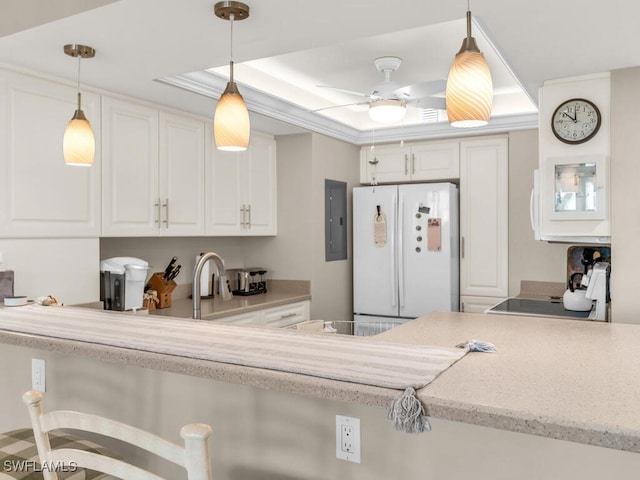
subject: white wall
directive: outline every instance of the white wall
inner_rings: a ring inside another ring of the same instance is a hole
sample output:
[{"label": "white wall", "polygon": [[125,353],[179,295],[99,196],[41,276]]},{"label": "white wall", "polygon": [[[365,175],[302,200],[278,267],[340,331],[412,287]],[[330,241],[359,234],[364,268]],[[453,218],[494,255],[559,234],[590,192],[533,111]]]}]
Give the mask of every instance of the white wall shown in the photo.
[{"label": "white wall", "polygon": [[[202,422],[212,425],[213,433],[210,442],[214,480],[380,480],[417,479],[459,480],[470,478],[498,480],[591,480],[636,478],[640,468],[640,454],[613,450],[436,419],[432,419],[433,432],[416,435],[396,432],[383,409],[312,398],[124,365],[112,364],[8,345],[0,345],[0,358],[11,359],[11,368],[0,369],[0,431],[29,426],[26,408],[19,398],[30,386],[31,358],[40,358],[46,361],[47,391],[44,402],[44,410],[59,409],[81,410],[110,417],[154,432],[180,444],[179,430],[185,423]],[[357,464],[335,459],[335,418],[337,414],[358,417],[361,421],[362,443],[362,464]],[[170,478],[175,470],[162,465],[162,473]]]},{"label": "white wall", "polygon": [[640,323],[638,312],[638,275],[634,260],[637,256],[640,234],[640,202],[637,197],[640,186],[640,117],[638,113],[640,102],[640,67],[613,71],[611,75],[611,186],[612,265],[611,270],[611,313],[613,322]]},{"label": "white wall", "polygon": [[3,254],[4,260],[3,269],[14,270],[14,295],[26,295],[30,300],[42,296],[53,295],[58,301],[67,305],[71,304],[97,301],[99,297],[99,242],[97,238],[91,239],[0,239],[0,250]]},{"label": "white wall", "polygon": [[510,131],[509,138],[509,295],[516,295],[520,290],[520,280],[559,282],[566,282],[568,244],[554,244],[534,240],[534,234],[531,227],[529,214],[530,194],[533,184],[533,171],[538,167],[538,130]]}]

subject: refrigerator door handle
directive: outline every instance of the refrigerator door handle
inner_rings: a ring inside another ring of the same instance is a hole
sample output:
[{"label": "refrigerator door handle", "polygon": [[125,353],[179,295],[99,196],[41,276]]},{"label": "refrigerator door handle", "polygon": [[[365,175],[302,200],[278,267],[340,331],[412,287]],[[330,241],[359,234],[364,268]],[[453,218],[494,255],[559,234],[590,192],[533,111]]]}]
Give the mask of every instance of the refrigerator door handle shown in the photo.
[{"label": "refrigerator door handle", "polygon": [[397,259],[398,267],[398,292],[400,308],[403,308],[405,304],[404,293],[404,288],[403,267],[404,263],[403,242],[404,216],[404,197],[402,193],[399,193],[399,206],[397,215],[398,217],[397,223],[398,227],[398,261]]},{"label": "refrigerator door handle", "polygon": [[[389,224],[391,227],[391,236],[390,249],[389,249],[391,257],[392,273],[393,278],[391,284],[391,306],[396,308],[397,290],[397,268],[395,248],[396,239],[395,222],[391,221]],[[394,196],[393,203],[392,214],[396,214],[397,210],[397,197]]]}]

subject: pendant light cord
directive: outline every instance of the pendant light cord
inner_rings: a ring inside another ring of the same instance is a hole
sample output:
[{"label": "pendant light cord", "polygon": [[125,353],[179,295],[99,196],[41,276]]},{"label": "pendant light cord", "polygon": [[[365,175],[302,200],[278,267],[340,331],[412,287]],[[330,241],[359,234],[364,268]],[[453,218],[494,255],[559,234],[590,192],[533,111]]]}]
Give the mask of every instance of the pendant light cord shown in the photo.
[{"label": "pendant light cord", "polygon": [[235,15],[232,11],[229,16],[230,24],[230,81],[233,85],[234,80],[233,69],[233,26]]},{"label": "pendant light cord", "polygon": [[78,59],[77,88],[78,108],[78,110],[81,110],[81,104],[80,83],[80,74],[81,56],[82,55],[78,54]]}]

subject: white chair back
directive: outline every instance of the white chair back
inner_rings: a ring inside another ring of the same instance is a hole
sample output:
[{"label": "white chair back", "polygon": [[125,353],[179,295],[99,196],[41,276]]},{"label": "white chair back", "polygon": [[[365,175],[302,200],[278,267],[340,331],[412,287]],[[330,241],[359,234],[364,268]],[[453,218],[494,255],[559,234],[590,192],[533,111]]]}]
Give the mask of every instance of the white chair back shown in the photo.
[{"label": "white chair back", "polygon": [[185,468],[187,473],[188,480],[212,480],[211,465],[208,447],[208,439],[212,431],[210,426],[205,424],[188,424],[181,429],[180,434],[184,441],[184,447],[168,441],[154,434],[123,423],[99,416],[72,411],[54,411],[43,414],[41,405],[42,393],[35,391],[27,391],[22,398],[28,408],[41,463],[46,462],[46,467],[42,472],[44,480],[59,480],[54,467],[64,467],[75,466],[98,471],[126,480],[165,480],[164,478],[144,469],[121,460],[103,455],[72,448],[51,449],[47,432],[59,429],[72,429],[95,433],[125,442],[145,450]]}]

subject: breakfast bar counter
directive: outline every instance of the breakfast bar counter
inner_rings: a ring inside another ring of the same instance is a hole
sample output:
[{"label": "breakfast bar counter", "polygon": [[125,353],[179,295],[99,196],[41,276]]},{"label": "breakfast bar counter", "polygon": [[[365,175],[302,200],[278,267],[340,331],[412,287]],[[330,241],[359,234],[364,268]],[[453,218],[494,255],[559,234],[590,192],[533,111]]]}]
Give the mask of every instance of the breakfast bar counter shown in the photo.
[{"label": "breakfast bar counter", "polygon": [[[369,343],[380,344],[380,348],[425,345],[450,348],[461,342],[476,339],[496,344],[497,353],[469,352],[416,393],[429,417],[449,420],[627,451],[640,453],[640,326],[518,316],[459,313],[433,313],[373,337],[350,337],[343,342],[345,349],[356,348]],[[397,389],[296,373],[295,369],[275,369],[214,361],[176,353],[170,349],[172,336],[166,335],[167,352],[162,352],[162,345],[155,345],[155,351],[148,350],[143,339],[136,345],[141,329],[153,323],[154,317],[144,317],[146,323],[137,322],[140,317],[69,307],[42,307],[38,309],[31,306],[0,309],[0,343],[30,347],[112,363],[132,365],[311,397],[385,408],[402,392]],[[110,321],[118,319],[118,329],[123,330],[123,318],[130,322],[132,343],[104,340],[96,341],[92,334],[98,331],[108,332]],[[83,340],[83,332],[75,332],[73,338],[47,320],[53,313],[82,318],[87,337]],[[158,330],[188,326],[196,332],[201,325],[213,323],[169,317],[158,318]],[[20,331],[6,326],[17,319],[11,318],[18,309],[36,326],[42,325],[38,332]],[[320,342],[329,335],[288,331],[294,342],[296,334],[307,342]],[[224,326],[234,332],[248,334],[257,327]],[[397,355],[397,362],[403,362],[402,355]]]}]

